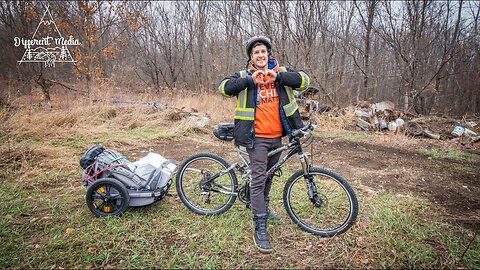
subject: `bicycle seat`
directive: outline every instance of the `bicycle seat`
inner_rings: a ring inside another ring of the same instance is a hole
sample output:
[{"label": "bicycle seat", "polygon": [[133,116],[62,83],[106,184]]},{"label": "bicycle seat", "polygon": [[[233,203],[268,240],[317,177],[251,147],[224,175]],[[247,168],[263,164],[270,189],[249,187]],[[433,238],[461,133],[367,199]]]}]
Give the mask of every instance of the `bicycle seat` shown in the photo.
[{"label": "bicycle seat", "polygon": [[225,141],[232,141],[234,138],[233,132],[234,130],[234,123],[219,123],[217,127],[213,130],[213,134],[219,139]]}]

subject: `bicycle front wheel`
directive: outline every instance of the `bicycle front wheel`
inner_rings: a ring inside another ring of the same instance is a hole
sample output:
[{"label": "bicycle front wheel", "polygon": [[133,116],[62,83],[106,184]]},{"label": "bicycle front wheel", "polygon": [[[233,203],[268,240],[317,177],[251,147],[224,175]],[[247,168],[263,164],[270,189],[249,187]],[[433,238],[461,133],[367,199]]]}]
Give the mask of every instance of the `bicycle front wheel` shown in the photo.
[{"label": "bicycle front wheel", "polygon": [[358,214],[358,202],[355,194],[348,182],[339,175],[331,171],[320,168],[311,168],[308,176],[304,176],[302,171],[298,171],[290,177],[285,186],[283,197],[285,209],[292,220],[305,231],[324,237],[330,237],[346,232],[354,223]]},{"label": "bicycle front wheel", "polygon": [[181,164],[177,172],[176,179],[176,190],[181,200],[187,208],[196,213],[202,215],[213,215],[220,214],[228,210],[233,204],[236,198],[237,182],[236,176],[233,170],[226,172],[225,170],[231,166],[222,158],[214,154],[208,153],[200,153],[190,157]]}]

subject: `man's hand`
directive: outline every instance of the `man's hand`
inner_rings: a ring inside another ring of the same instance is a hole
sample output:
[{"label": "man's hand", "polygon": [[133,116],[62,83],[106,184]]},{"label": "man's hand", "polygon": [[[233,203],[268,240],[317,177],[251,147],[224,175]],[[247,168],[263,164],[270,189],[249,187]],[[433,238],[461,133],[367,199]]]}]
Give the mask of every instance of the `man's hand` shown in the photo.
[{"label": "man's hand", "polygon": [[264,83],[267,84],[275,81],[277,77],[277,73],[275,71],[268,69],[265,74]]},{"label": "man's hand", "polygon": [[266,72],[259,70],[255,71],[251,76],[255,84],[268,84],[275,81],[277,77],[277,73],[275,71],[271,70],[268,69]]},{"label": "man's hand", "polygon": [[251,76],[255,84],[262,84],[265,82],[263,81],[265,74],[265,72],[261,70],[258,70],[254,72]]}]

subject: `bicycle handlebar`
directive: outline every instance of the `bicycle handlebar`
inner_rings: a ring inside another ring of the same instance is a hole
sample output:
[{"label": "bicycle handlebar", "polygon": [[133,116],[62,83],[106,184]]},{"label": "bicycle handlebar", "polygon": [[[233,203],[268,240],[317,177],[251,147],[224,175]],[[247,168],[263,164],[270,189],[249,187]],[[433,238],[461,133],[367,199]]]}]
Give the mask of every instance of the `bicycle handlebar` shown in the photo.
[{"label": "bicycle handlebar", "polygon": [[293,130],[292,133],[292,137],[298,138],[303,136],[307,134],[315,129],[315,127],[312,123],[308,123],[307,125],[299,129]]}]

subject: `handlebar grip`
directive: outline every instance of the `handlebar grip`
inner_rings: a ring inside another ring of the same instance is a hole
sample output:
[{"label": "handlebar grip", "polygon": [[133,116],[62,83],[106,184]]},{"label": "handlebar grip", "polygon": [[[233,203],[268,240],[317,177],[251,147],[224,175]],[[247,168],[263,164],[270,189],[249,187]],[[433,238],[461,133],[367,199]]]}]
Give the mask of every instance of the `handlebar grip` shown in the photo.
[{"label": "handlebar grip", "polygon": [[303,131],[310,131],[314,130],[314,124],[313,126],[310,122],[309,124],[305,126],[302,128],[300,129]]},{"label": "handlebar grip", "polygon": [[292,136],[295,137],[296,137],[301,134],[301,129],[297,129],[292,131]]},{"label": "handlebar grip", "polygon": [[302,135],[307,131],[312,131],[314,130],[314,126],[311,124],[309,124],[299,129],[294,130],[292,131],[292,135],[293,137],[297,137]]}]

